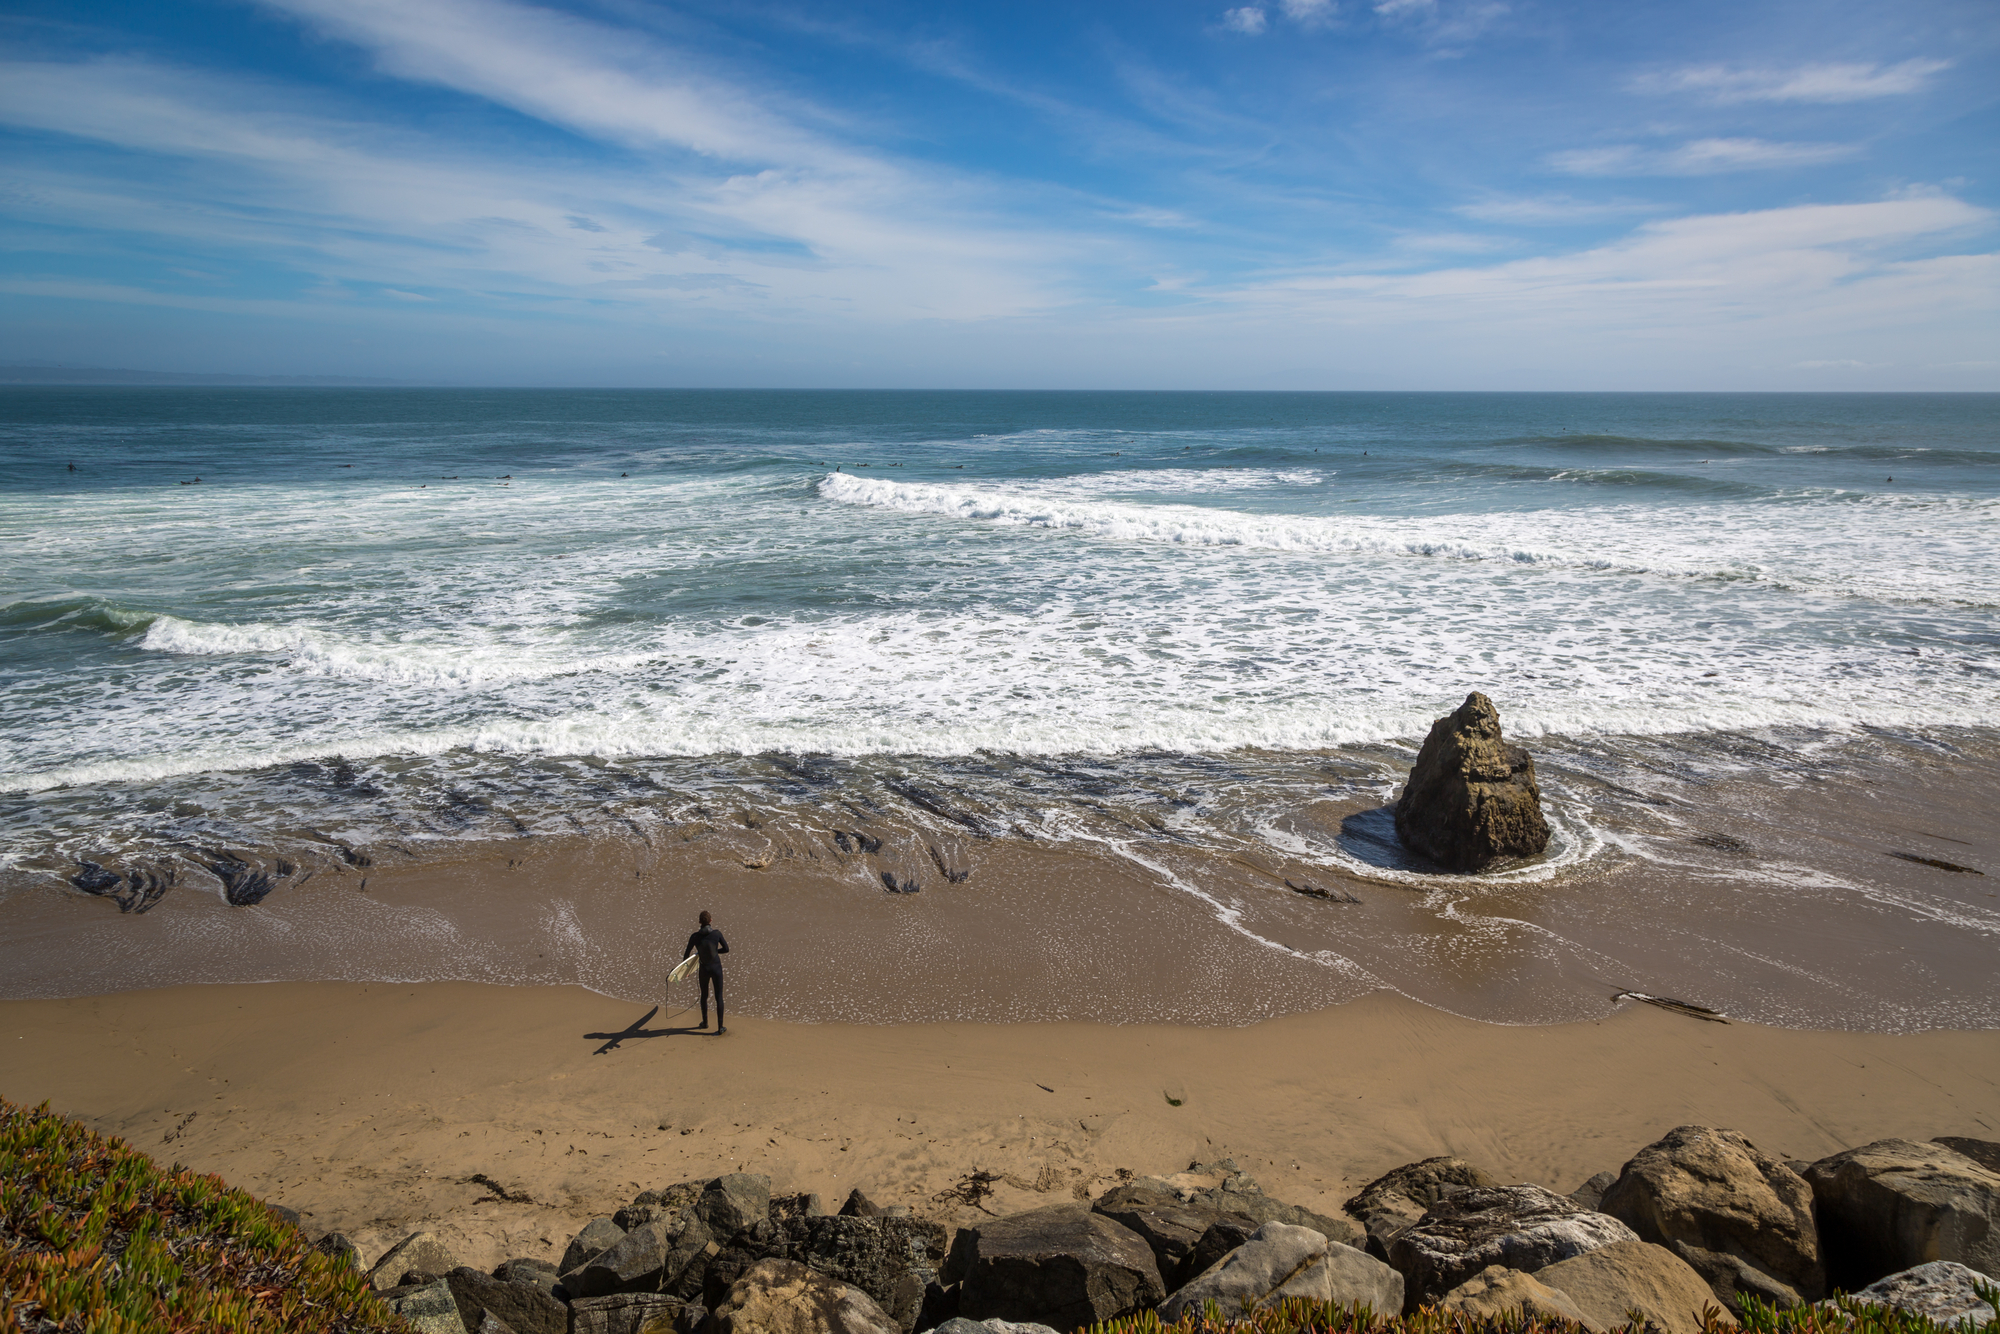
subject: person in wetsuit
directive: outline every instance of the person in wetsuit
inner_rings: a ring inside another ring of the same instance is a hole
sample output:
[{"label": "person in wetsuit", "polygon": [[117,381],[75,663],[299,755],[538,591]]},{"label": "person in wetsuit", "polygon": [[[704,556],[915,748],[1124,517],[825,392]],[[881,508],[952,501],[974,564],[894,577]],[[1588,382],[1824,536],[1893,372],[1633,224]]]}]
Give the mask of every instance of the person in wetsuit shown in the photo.
[{"label": "person in wetsuit", "polygon": [[713,927],[710,913],[704,909],[699,916],[700,928],[689,937],[683,959],[699,953],[700,961],[698,968],[702,1018],[699,1028],[708,1028],[708,1006],[711,984],[714,991],[716,1015],[716,1035],[725,1034],[724,1020],[723,972],[719,955],[729,953],[729,947],[721,932]]}]

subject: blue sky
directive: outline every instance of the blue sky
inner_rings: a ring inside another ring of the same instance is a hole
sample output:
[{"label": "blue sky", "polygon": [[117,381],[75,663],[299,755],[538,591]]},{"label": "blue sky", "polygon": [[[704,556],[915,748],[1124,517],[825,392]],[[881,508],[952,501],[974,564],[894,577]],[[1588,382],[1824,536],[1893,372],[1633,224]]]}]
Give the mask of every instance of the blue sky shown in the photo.
[{"label": "blue sky", "polygon": [[1742,0],[1667,5],[1539,0],[1275,0],[1261,4],[602,3],[555,6],[504,0],[274,0],[263,4],[11,2],[0,20],[0,127],[7,166],[0,202],[0,360],[515,384],[1507,389],[2000,389],[2000,8],[1989,0]]}]

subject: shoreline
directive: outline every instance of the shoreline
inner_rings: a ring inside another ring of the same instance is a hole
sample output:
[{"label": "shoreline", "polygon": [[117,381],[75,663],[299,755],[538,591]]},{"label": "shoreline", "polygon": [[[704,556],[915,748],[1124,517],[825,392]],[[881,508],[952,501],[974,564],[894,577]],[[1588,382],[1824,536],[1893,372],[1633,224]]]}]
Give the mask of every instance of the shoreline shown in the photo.
[{"label": "shoreline", "polygon": [[1778,1157],[1810,1158],[1886,1136],[2000,1138],[2000,1029],[1882,1034],[1708,1023],[1637,1004],[1598,1021],[1540,1026],[1486,1025],[1385,994],[1233,1029],[1083,1023],[850,1025],[733,1018],[726,1039],[685,1033],[693,1015],[664,1015],[574,987],[274,983],[185,987],[56,1000],[0,1000],[0,1093],[18,1103],[51,1105],[164,1161],[180,1161],[304,1213],[311,1231],[343,1230],[372,1258],[418,1225],[437,1228],[470,1264],[547,1255],[591,1216],[613,1210],[640,1189],[735,1170],[766,1172],[781,1189],[819,1192],[832,1208],[853,1186],[953,1226],[980,1215],[938,1197],[974,1170],[1000,1174],[990,1206],[996,1214],[1103,1190],[1121,1168],[1147,1175],[1232,1156],[1278,1198],[1329,1213],[1381,1170],[1438,1153],[1461,1155],[1501,1177],[1567,1191],[1681,1123],[1734,1127]]}]

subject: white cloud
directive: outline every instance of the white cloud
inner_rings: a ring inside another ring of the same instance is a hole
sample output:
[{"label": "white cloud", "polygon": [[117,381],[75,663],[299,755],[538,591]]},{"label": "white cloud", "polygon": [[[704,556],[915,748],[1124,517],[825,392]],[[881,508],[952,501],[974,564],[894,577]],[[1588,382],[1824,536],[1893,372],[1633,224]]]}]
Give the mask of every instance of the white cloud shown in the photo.
[{"label": "white cloud", "polygon": [[1858,145],[1831,143],[1776,142],[1753,138],[1702,138],[1671,149],[1652,149],[1631,145],[1617,145],[1555,153],[1548,160],[1557,171],[1583,176],[1689,176],[1816,165],[1850,158],[1861,152]]},{"label": "white cloud", "polygon": [[1286,17],[1295,23],[1308,28],[1322,27],[1332,23],[1337,13],[1337,7],[1333,0],[1281,0],[1281,8]]},{"label": "white cloud", "polygon": [[1266,31],[1268,23],[1266,10],[1255,6],[1245,6],[1224,11],[1222,26],[1227,30],[1247,35],[1259,35]]},{"label": "white cloud", "polygon": [[1656,339],[1755,322],[1864,329],[1874,338],[1898,323],[1942,317],[1948,311],[1990,311],[2000,292],[2000,254],[1898,258],[1898,249],[1945,235],[1993,227],[1993,214],[1953,198],[1934,196],[1845,205],[1809,205],[1747,213],[1699,216],[1645,224],[1618,242],[1578,252],[1412,274],[1301,274],[1274,278],[1214,296],[1246,306],[1368,327],[1416,323],[1458,323],[1493,337],[1506,327],[1562,325],[1571,332],[1612,329]]},{"label": "white cloud", "polygon": [[1922,89],[1932,76],[1949,67],[1950,61],[1911,59],[1892,65],[1853,63],[1814,64],[1785,69],[1766,67],[1693,66],[1639,76],[1632,84],[1637,91],[1659,93],[1693,93],[1715,103],[1731,104],[1751,101],[1837,103],[1914,93]]}]

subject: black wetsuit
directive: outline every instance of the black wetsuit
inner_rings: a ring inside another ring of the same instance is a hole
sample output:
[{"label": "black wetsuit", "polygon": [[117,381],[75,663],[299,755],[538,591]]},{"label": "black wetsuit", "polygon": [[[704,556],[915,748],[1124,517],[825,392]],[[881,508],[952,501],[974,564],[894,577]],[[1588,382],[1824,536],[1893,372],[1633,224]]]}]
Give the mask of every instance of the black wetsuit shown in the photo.
[{"label": "black wetsuit", "polygon": [[720,1030],[724,1025],[723,973],[720,955],[729,952],[729,947],[721,932],[710,926],[703,926],[690,936],[683,957],[698,954],[700,959],[699,968],[702,1025],[706,1027],[711,984],[714,992],[717,1026]]}]

